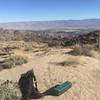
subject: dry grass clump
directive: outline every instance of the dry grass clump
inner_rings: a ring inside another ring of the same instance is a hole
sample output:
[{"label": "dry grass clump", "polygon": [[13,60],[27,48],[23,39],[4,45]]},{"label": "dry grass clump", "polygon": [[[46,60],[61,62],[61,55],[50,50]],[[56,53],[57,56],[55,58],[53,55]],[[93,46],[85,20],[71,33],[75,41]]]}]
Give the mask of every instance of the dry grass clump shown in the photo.
[{"label": "dry grass clump", "polygon": [[88,48],[79,46],[75,46],[73,50],[68,53],[69,54],[76,56],[82,56],[83,55],[84,56],[95,57],[96,52]]},{"label": "dry grass clump", "polygon": [[97,50],[97,44],[89,45],[91,44],[85,44],[87,45],[83,45],[83,49],[84,48],[91,50]]},{"label": "dry grass clump", "polygon": [[100,81],[100,69],[97,69],[92,71],[92,76],[98,81]]},{"label": "dry grass clump", "polygon": [[10,55],[14,53],[11,48],[7,47],[2,47],[4,48],[0,48],[0,56]]},{"label": "dry grass clump", "polygon": [[11,68],[17,66],[15,65],[20,65],[24,64],[28,62],[26,57],[19,56],[15,55],[11,55],[11,56],[8,57],[10,58],[5,59],[4,66],[7,68]]},{"label": "dry grass clump", "polygon": [[0,56],[4,56],[8,54],[9,53],[0,51]]},{"label": "dry grass clump", "polygon": [[4,82],[0,84],[0,100],[19,100],[20,95],[20,91],[19,91],[17,83],[13,83],[13,82],[7,80],[7,81]]},{"label": "dry grass clump", "polygon": [[64,66],[69,66],[78,65],[79,63],[75,61],[64,61],[57,63],[57,65]]},{"label": "dry grass clump", "polygon": [[46,48],[33,48],[32,46],[28,46],[23,50],[25,51],[38,52],[46,51]]},{"label": "dry grass clump", "polygon": [[25,47],[24,51],[33,51],[33,49],[32,45],[29,45]]},{"label": "dry grass clump", "polygon": [[54,64],[60,66],[75,66],[81,63],[80,62],[78,59],[70,58],[69,59],[59,62],[54,62],[50,64]]}]

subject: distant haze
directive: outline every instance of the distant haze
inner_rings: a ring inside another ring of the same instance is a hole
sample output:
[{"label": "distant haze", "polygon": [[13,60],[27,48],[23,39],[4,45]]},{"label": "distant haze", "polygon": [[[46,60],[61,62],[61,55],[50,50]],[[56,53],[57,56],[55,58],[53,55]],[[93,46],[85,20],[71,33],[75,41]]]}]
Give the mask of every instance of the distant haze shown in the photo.
[{"label": "distant haze", "polygon": [[7,23],[2,23],[1,22],[0,27],[6,29],[11,29],[26,30],[42,30],[57,29],[100,29],[100,19],[85,19],[83,20],[62,20],[48,21],[37,21],[23,22],[13,22],[9,23],[11,22]]}]

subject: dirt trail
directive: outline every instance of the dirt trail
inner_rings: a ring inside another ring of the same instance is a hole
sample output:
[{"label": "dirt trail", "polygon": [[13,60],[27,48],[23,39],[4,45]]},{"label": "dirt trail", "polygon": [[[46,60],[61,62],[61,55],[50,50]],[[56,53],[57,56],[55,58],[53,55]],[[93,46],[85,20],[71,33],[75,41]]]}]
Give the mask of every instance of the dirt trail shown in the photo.
[{"label": "dirt trail", "polygon": [[[72,56],[64,53],[70,50],[66,49],[53,49],[55,50],[51,50],[48,54],[44,55],[36,56],[36,53],[31,54],[30,57],[30,62],[24,65],[20,66],[17,67],[12,69],[4,70],[0,72],[0,79],[5,80],[9,80],[18,81],[20,74],[21,74],[33,68],[37,77],[39,88],[42,93],[51,87],[57,84],[57,83],[61,83],[67,80],[72,82],[73,86],[73,87],[66,92],[60,96],[58,97],[50,96],[46,96],[39,100],[100,100],[100,63],[99,59],[92,58],[88,57],[81,56]],[[66,61],[64,60],[68,61],[69,59],[74,60],[80,64],[76,65],[73,65],[73,64],[69,66],[64,66],[53,64],[53,62],[57,62]]]}]

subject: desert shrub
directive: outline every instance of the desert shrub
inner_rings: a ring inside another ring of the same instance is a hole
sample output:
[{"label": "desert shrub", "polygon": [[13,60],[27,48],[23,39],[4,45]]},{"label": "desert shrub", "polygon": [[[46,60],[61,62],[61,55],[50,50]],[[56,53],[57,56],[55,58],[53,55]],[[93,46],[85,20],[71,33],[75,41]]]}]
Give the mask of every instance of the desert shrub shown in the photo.
[{"label": "desert shrub", "polygon": [[80,64],[78,62],[74,61],[64,61],[57,63],[57,65],[66,66],[70,66]]},{"label": "desert shrub", "polygon": [[85,56],[94,57],[95,53],[95,51],[89,49],[85,47],[86,48],[79,46],[76,47],[67,54],[70,54],[76,56],[80,56],[81,55]]},{"label": "desert shrub", "polygon": [[93,45],[87,44],[88,45],[83,45],[84,48],[91,50],[96,50],[97,48],[97,47],[94,43]]},{"label": "desert shrub", "polygon": [[74,45],[73,45],[69,47],[70,49],[79,48],[80,48],[80,45],[78,44]]},{"label": "desert shrub", "polygon": [[10,68],[15,67],[17,65],[21,65],[28,62],[26,57],[19,56],[15,55],[13,56],[11,55],[10,57],[5,60],[5,67]]},{"label": "desert shrub", "polygon": [[67,59],[63,61],[57,62],[53,62],[49,64],[54,64],[60,66],[75,66],[79,64],[80,64],[80,63],[79,59],[75,58],[71,58]]},{"label": "desert shrub", "polygon": [[33,47],[31,46],[29,46],[25,48],[24,51],[33,51]]},{"label": "desert shrub", "polygon": [[0,56],[4,56],[7,55],[7,52],[0,52]]},{"label": "desert shrub", "polygon": [[12,50],[13,49],[20,49],[20,47],[16,45],[13,45],[11,46],[8,47]]},{"label": "desert shrub", "polygon": [[17,84],[9,81],[5,81],[7,82],[2,82],[4,83],[0,84],[0,100],[20,100],[18,99],[20,96],[20,92],[18,88]]}]

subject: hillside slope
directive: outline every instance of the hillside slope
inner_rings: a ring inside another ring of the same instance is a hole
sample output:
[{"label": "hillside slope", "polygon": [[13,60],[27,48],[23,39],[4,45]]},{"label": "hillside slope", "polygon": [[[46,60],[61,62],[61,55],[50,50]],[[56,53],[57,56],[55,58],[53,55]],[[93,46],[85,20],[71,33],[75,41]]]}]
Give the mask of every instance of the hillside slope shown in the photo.
[{"label": "hillside slope", "polygon": [[[7,80],[18,81],[21,74],[33,68],[34,70],[38,81],[39,89],[42,92],[44,92],[51,87],[59,83],[61,83],[67,80],[72,82],[73,85],[71,89],[70,89],[59,97],[50,96],[46,96],[39,100],[67,100],[100,100],[100,63],[99,59],[90,57],[82,56],[73,56],[65,53],[70,51],[70,49],[56,49],[52,48],[47,54],[44,54],[42,51],[38,52],[30,53],[26,53],[22,51],[17,51],[16,53],[24,55],[22,54],[24,54],[28,55],[29,59],[29,63],[26,64],[21,66],[16,67],[16,68],[4,70],[0,72],[0,79],[5,80]],[[73,63],[68,63],[68,65],[62,66],[63,65],[58,65],[56,64],[63,61],[70,62],[70,61]]]}]

